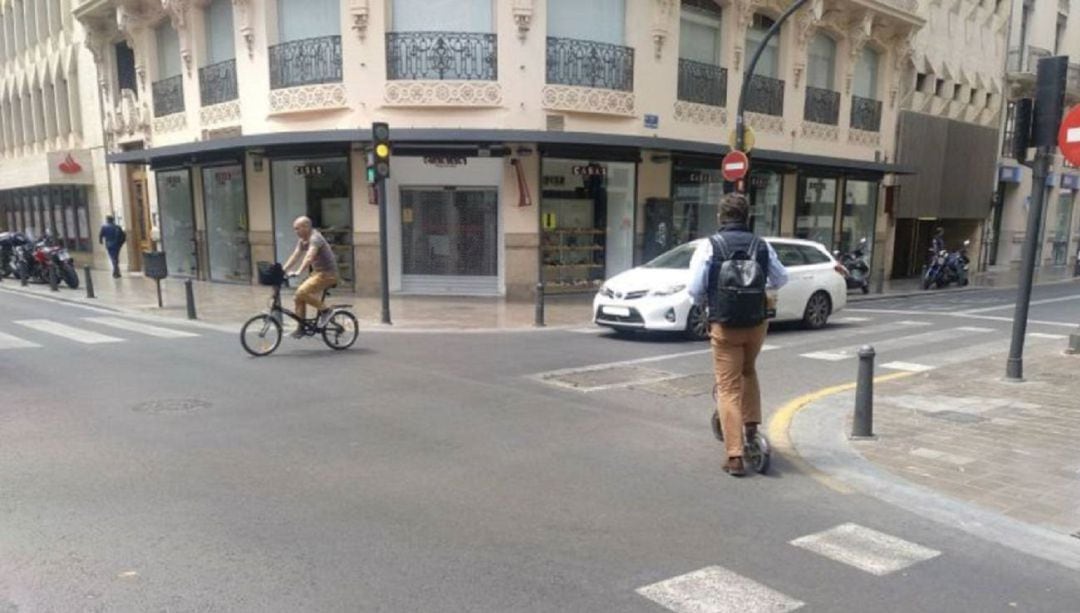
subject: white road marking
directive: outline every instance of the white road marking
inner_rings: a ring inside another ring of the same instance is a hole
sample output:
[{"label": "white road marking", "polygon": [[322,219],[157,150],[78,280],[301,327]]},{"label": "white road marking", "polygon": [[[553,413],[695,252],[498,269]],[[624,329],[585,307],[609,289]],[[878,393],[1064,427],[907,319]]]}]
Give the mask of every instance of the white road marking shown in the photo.
[{"label": "white road marking", "polygon": [[776,350],[782,348],[782,347],[777,345],[763,344],[761,348],[761,352],[771,351]]},{"label": "white road marking", "polygon": [[993,332],[996,330],[992,328],[970,326],[965,326],[956,328],[958,330],[969,332],[982,333]]},{"label": "white road marking", "polygon": [[200,335],[194,333],[155,326],[147,324],[115,317],[89,317],[84,319],[87,321],[123,330],[135,332],[161,338],[185,338],[196,337]]},{"label": "white road marking", "polygon": [[838,323],[856,323],[870,321],[873,319],[868,317],[848,316],[833,319],[833,322]]},{"label": "white road marking", "polygon": [[757,582],[719,566],[710,566],[689,573],[636,589],[638,594],[675,613],[754,613],[763,612],[784,613],[801,608],[804,603]]},{"label": "white road marking", "polygon": [[829,361],[840,361],[854,357],[850,354],[839,352],[812,352],[799,355],[801,357],[818,360]]},{"label": "white road marking", "polygon": [[929,326],[933,324],[923,321],[913,320],[902,320],[896,323],[907,326]]},{"label": "white road marking", "polygon": [[[1080,294],[1067,296],[1031,301],[1029,305],[1034,306],[1076,300],[1080,300]],[[960,314],[974,314],[992,311],[1010,309],[1015,307],[1014,303],[1007,304],[961,311]]]},{"label": "white road marking", "polygon": [[846,523],[825,531],[793,540],[791,544],[853,567],[878,576],[886,575],[938,556],[941,552],[880,532],[852,523]]},{"label": "white road marking", "polygon": [[26,320],[16,321],[14,323],[45,333],[50,334],[85,344],[95,344],[124,342],[124,339],[110,336],[87,330],[77,328],[45,319]]},{"label": "white road marking", "polygon": [[571,329],[570,332],[581,334],[599,334],[612,331],[608,328],[596,326],[595,327],[591,327]]},{"label": "white road marking", "polygon": [[39,344],[0,332],[0,350],[9,349],[16,349],[42,347]]},{"label": "white road marking", "polygon": [[1068,335],[1033,332],[1028,332],[1027,336],[1034,338],[1053,340],[1063,340],[1068,338]]},{"label": "white road marking", "polygon": [[651,356],[627,360],[594,364],[579,367],[553,370],[534,374],[532,378],[545,379],[556,376],[607,369],[612,367],[632,365],[662,361],[698,355],[711,354],[711,349],[707,349]]},{"label": "white road marking", "polygon": [[963,466],[975,462],[974,458],[926,448],[917,448],[910,451],[909,454],[918,457],[942,461],[951,464],[959,466]]},{"label": "white road marking", "polygon": [[919,373],[920,372],[925,372],[934,369],[934,366],[900,361],[886,363],[881,365],[881,368],[885,369]]}]

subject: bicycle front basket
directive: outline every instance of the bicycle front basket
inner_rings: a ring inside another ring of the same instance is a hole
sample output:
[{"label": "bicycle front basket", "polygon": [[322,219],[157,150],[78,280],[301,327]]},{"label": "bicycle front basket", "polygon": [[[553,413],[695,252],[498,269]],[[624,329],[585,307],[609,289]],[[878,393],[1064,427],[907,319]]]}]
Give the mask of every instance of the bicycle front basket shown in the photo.
[{"label": "bicycle front basket", "polygon": [[285,274],[283,268],[280,263],[273,263],[261,261],[257,263],[258,273],[258,280],[260,285],[269,286],[278,286],[282,285],[285,279]]}]

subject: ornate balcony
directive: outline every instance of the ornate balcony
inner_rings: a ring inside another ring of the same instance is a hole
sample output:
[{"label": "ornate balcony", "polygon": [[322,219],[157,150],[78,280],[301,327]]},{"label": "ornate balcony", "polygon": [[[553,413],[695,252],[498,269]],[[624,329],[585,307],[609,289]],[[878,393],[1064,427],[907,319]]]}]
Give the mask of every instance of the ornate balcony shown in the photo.
[{"label": "ornate balcony", "polygon": [[546,79],[548,84],[579,86],[632,92],[634,83],[634,50],[629,47],[599,42],[552,37],[547,37]]},{"label": "ornate balcony", "polygon": [[775,116],[783,116],[784,96],[785,84],[783,80],[759,75],[751,75],[745,106],[746,111]]},{"label": "ornate balcony", "polygon": [[234,59],[203,67],[199,71],[200,95],[201,105],[205,107],[234,100],[238,98],[236,70],[236,63]]},{"label": "ornate balcony", "polygon": [[177,75],[152,83],[153,110],[155,117],[162,117],[185,111],[183,88],[183,75]]},{"label": "ornate balcony", "polygon": [[1037,67],[1038,61],[1051,56],[1051,51],[1033,46],[1028,46],[1027,48],[1015,47],[1009,49],[1007,56],[1007,71],[1010,73],[1019,73],[1033,75],[1037,72]]},{"label": "ornate balcony", "polygon": [[342,64],[341,37],[336,35],[280,43],[269,48],[269,57],[271,89],[279,89],[298,86],[340,82],[342,78]]},{"label": "ornate balcony", "polygon": [[806,90],[804,108],[804,120],[820,124],[837,125],[839,117],[840,93],[835,91],[807,86]]},{"label": "ornate balcony", "polygon": [[882,102],[877,100],[863,98],[856,96],[852,96],[852,102],[850,128],[871,132],[876,132],[880,131],[882,108]]},{"label": "ornate balcony", "polygon": [[387,32],[386,39],[387,79],[392,80],[477,80],[494,81],[498,79],[497,62],[497,35],[485,33],[437,32]]},{"label": "ornate balcony", "polygon": [[678,100],[720,107],[726,106],[727,96],[727,69],[716,65],[680,58],[678,68],[678,84],[677,92]]}]

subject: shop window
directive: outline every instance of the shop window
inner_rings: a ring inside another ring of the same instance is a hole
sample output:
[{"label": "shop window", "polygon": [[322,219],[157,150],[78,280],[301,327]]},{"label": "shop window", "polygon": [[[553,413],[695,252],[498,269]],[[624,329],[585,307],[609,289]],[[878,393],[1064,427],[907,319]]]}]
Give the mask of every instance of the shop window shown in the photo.
[{"label": "shop window", "polygon": [[285,262],[295,249],[298,241],[292,226],[296,217],[305,216],[311,218],[314,227],[322,233],[333,249],[337,262],[340,284],[351,285],[353,281],[352,237],[353,229],[350,190],[349,161],[345,158],[318,158],[299,160],[274,160],[272,166],[272,192],[276,257],[279,262]]},{"label": "shop window", "polygon": [[767,171],[755,171],[751,173],[749,183],[749,195],[751,207],[751,229],[756,233],[763,236],[776,236],[780,234],[780,215],[782,199],[782,187],[783,175],[779,172]]},{"label": "shop window", "polygon": [[815,241],[824,244],[828,249],[833,243],[833,235],[838,179],[830,178],[807,177],[802,180],[801,199],[799,203],[796,219],[795,237]]},{"label": "shop window", "polygon": [[77,186],[46,187],[12,190],[0,196],[0,226],[6,221],[8,230],[21,232],[35,240],[42,238],[47,230],[51,231],[58,242],[70,250],[89,251],[92,246],[87,219],[87,192],[85,187]]},{"label": "shop window", "polygon": [[447,276],[494,277],[498,275],[498,198],[496,189],[401,188],[402,224],[402,273],[407,276]]},{"label": "shop window", "polygon": [[[719,169],[675,166],[673,177],[673,195],[670,219],[665,219],[658,215],[653,215],[653,220],[646,209],[646,234],[645,259],[674,246],[711,235],[716,229],[718,205],[724,193],[724,182]],[[669,237],[666,241],[662,241],[663,235],[661,223],[666,223]]]},{"label": "shop window", "polygon": [[878,193],[878,183],[871,181],[847,180],[845,184],[845,197],[843,207],[841,223],[841,235],[837,248],[843,252],[851,252],[865,238],[867,242],[863,252],[869,258],[873,251],[877,213]]},{"label": "shop window", "polygon": [[248,234],[248,220],[243,168],[239,165],[203,167],[202,178],[207,234],[210,280],[249,282],[251,277],[250,248]]},{"label": "shop window", "polygon": [[197,250],[192,193],[191,176],[187,168],[182,170],[160,171],[156,174],[161,242],[166,256],[166,263],[170,274],[180,276],[197,276],[198,271]]}]

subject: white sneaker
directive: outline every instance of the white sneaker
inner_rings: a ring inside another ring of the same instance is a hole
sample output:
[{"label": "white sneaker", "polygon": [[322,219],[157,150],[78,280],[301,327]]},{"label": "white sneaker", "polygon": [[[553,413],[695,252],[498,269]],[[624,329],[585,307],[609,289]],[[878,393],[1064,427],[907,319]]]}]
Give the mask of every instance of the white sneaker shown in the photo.
[{"label": "white sneaker", "polygon": [[333,314],[331,309],[326,309],[318,314],[318,319],[317,324],[319,327],[323,327],[327,326],[330,321]]}]

